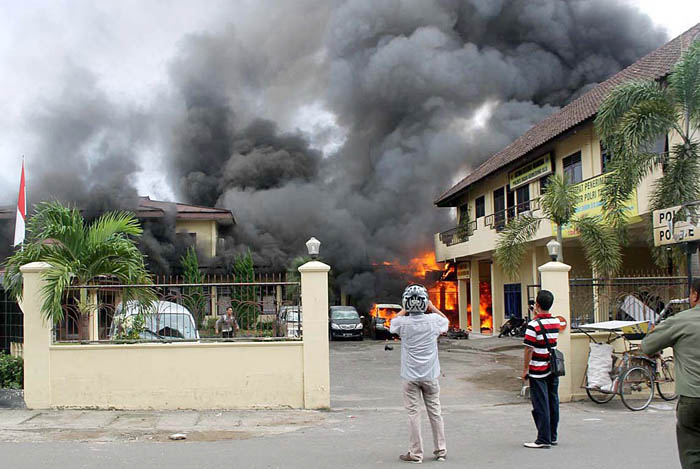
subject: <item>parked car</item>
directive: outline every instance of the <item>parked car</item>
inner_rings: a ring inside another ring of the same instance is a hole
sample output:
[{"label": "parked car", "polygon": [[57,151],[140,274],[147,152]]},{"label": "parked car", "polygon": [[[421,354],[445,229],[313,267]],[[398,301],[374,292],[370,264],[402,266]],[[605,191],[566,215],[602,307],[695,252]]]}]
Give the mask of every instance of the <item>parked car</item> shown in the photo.
[{"label": "parked car", "polygon": [[[197,340],[200,338],[193,315],[188,309],[181,305],[166,301],[157,301],[151,308],[147,308],[144,317],[144,329],[139,333],[139,338],[146,340],[171,339]],[[121,303],[116,309],[110,329],[109,334],[110,339],[116,338],[120,333],[128,333],[140,311],[137,301],[129,301],[124,309]]]},{"label": "parked car", "polygon": [[332,341],[335,338],[352,338],[359,340],[363,340],[363,326],[362,321],[363,317],[360,316],[355,308],[351,306],[331,306],[329,313],[329,337]]},{"label": "parked car", "polygon": [[289,306],[281,306],[277,318],[277,336],[282,337],[294,337],[296,338],[301,337],[302,326],[301,322],[302,316],[302,307],[297,305],[291,305]]},{"label": "parked car", "polygon": [[370,312],[369,325],[369,334],[371,338],[375,339],[378,337],[385,337],[390,335],[390,321],[402,310],[402,306],[397,304],[379,303],[381,304],[375,304]]}]

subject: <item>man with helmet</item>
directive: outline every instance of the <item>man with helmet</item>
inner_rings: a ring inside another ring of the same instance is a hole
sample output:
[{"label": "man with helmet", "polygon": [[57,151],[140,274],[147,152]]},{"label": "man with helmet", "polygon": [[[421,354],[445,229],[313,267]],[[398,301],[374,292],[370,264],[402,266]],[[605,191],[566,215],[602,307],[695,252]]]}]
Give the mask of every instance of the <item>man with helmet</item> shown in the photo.
[{"label": "man with helmet", "polygon": [[[434,454],[437,461],[444,461],[446,457],[446,447],[439,395],[440,388],[437,379],[440,373],[437,342],[439,335],[447,331],[449,324],[447,317],[430,302],[427,289],[421,285],[414,284],[407,287],[402,296],[403,308],[391,322],[390,332],[401,336],[401,376],[403,380],[404,403],[409,415],[409,437],[410,443],[408,453],[400,456],[401,461],[421,463],[423,459],[423,450],[419,407],[421,398],[424,402],[432,428],[434,446]],[[429,311],[435,314],[425,314]]]}]

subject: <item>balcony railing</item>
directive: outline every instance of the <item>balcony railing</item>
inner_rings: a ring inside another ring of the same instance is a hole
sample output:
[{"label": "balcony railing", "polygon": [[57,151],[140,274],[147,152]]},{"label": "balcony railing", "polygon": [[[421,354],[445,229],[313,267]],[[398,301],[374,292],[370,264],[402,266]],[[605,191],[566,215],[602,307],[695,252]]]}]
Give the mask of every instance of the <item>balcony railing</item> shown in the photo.
[{"label": "balcony railing", "polygon": [[518,216],[534,212],[541,208],[540,199],[536,198],[507,208],[507,209],[496,212],[485,217],[484,224],[499,232],[503,230],[508,222]]},{"label": "balcony railing", "polygon": [[441,242],[448,246],[450,246],[468,241],[469,237],[476,231],[477,227],[476,221],[470,221],[464,225],[442,232],[439,235]]}]

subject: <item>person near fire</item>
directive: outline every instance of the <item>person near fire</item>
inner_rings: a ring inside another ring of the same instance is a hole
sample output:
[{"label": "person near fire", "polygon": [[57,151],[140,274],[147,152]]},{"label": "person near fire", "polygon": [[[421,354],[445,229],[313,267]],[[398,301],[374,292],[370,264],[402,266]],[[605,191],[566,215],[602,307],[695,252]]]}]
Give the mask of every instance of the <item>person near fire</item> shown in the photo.
[{"label": "person near fire", "polygon": [[223,338],[232,338],[235,336],[235,332],[239,329],[235,316],[233,314],[233,309],[230,305],[229,307],[227,307],[225,315],[221,316],[217,321],[215,326],[215,330],[218,335],[220,330]]},{"label": "person near fire", "polygon": [[[399,456],[400,460],[408,462],[419,463],[423,461],[423,447],[421,433],[420,400],[424,402],[432,428],[435,460],[444,461],[447,453],[439,394],[440,390],[438,379],[440,371],[437,342],[438,336],[448,330],[449,320],[429,299],[427,289],[421,285],[414,285],[407,286],[402,297],[402,309],[392,321],[390,327],[390,333],[399,335],[401,339],[401,376],[403,380],[403,397],[409,420],[409,452]],[[426,314],[430,310],[433,314]]]},{"label": "person near fire", "polygon": [[682,469],[700,469],[700,279],[695,279],[691,285],[689,297],[690,309],[678,313],[660,323],[644,339],[641,344],[642,351],[648,355],[653,355],[668,347],[673,347],[676,376],[675,377],[676,391],[679,396],[676,411],[676,431],[677,443]]},{"label": "person near fire", "polygon": [[533,408],[532,413],[537,430],[537,438],[532,442],[523,443],[526,448],[549,448],[557,445],[559,414],[559,401],[558,390],[559,378],[551,372],[549,359],[550,353],[547,345],[552,349],[556,349],[560,323],[559,319],[551,315],[549,311],[554,301],[554,295],[549,290],[540,290],[535,301],[534,318],[528,323],[524,341],[525,347],[522,380],[529,379],[531,401]]}]

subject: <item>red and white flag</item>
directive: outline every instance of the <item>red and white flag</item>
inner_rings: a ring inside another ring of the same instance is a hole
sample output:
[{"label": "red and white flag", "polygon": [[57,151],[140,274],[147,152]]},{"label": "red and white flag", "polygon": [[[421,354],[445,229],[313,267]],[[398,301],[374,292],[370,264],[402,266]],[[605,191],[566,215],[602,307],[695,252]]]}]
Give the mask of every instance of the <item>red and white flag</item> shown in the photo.
[{"label": "red and white flag", "polygon": [[20,244],[24,241],[25,235],[26,205],[25,179],[24,162],[23,160],[22,166],[18,200],[17,209],[15,230],[14,239],[14,247]]}]

